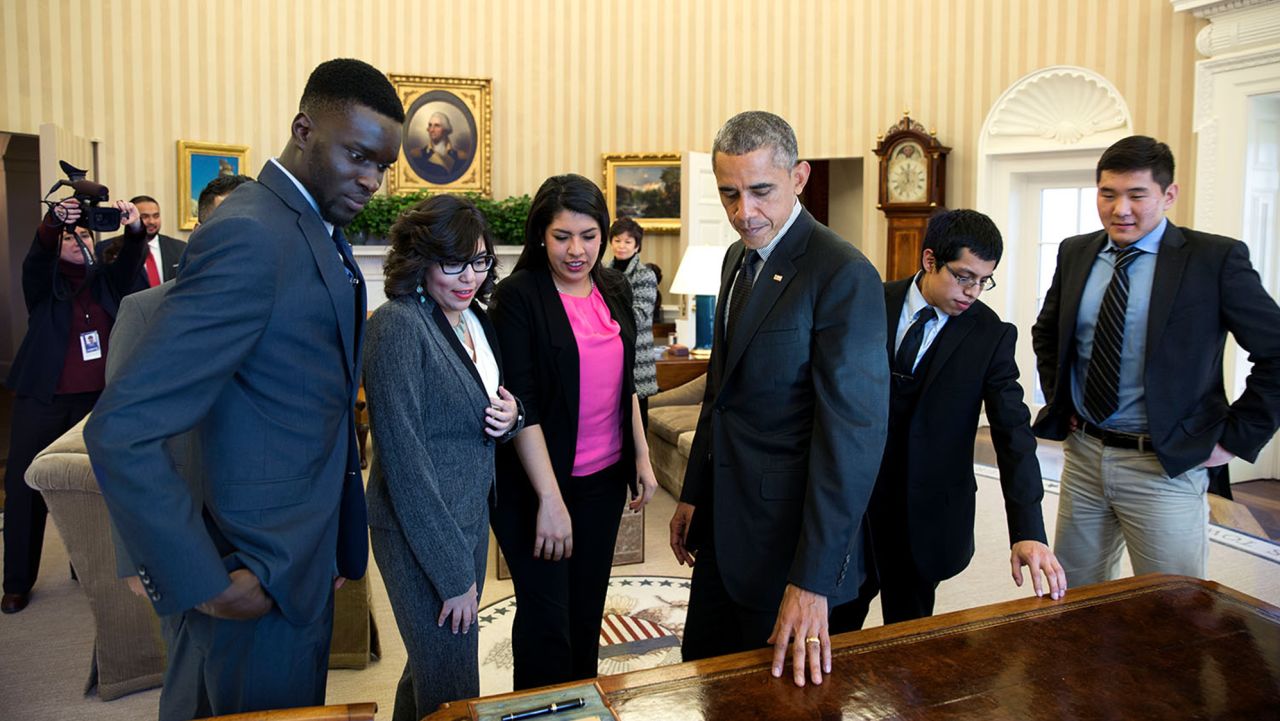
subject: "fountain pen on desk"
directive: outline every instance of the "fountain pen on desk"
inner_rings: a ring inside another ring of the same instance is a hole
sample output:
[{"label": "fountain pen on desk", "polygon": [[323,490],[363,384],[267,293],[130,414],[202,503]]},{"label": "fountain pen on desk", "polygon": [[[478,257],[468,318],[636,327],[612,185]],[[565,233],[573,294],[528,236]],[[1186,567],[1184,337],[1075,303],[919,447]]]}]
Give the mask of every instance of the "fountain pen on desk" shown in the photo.
[{"label": "fountain pen on desk", "polygon": [[520,721],[584,707],[585,699],[581,697],[561,703],[554,703],[544,706],[508,714],[501,717],[501,721]]}]

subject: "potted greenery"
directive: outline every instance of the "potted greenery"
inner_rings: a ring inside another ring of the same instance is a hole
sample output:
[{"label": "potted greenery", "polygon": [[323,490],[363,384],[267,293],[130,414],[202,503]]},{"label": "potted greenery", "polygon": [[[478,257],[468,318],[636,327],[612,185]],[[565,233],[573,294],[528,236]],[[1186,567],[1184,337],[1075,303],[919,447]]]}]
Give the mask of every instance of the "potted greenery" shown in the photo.
[{"label": "potted greenery", "polygon": [[[391,227],[402,212],[430,195],[429,191],[418,191],[399,195],[379,194],[374,196],[346,228],[346,235],[353,245],[383,245]],[[462,196],[474,203],[485,216],[493,232],[496,243],[503,245],[522,245],[524,229],[532,201],[529,195],[514,196],[501,200],[493,200],[471,192]]]}]

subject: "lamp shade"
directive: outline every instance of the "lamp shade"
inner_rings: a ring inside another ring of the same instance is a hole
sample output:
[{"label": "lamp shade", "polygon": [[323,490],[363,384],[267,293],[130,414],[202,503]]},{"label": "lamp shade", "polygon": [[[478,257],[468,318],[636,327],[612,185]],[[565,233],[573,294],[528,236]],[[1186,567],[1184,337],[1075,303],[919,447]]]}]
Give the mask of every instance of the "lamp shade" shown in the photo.
[{"label": "lamp shade", "polygon": [[670,287],[670,292],[688,295],[715,295],[719,293],[721,278],[721,267],[727,247],[715,245],[690,245],[686,249]]}]

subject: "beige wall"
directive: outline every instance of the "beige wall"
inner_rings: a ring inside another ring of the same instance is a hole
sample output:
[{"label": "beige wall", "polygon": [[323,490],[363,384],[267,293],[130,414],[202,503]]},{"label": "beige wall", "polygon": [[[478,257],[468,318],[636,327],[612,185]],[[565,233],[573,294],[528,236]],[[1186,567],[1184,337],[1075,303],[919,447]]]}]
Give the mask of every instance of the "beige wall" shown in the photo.
[{"label": "beige wall", "polygon": [[[1178,159],[1184,190],[1176,217],[1189,219],[1194,160],[1191,121],[1195,33],[1201,21],[1172,11],[1168,0],[854,0],[849,2],[753,0],[526,0],[429,3],[413,0],[283,2],[276,0],[4,0],[0,5],[0,131],[34,133],[44,121],[105,141],[103,179],[119,197],[147,191],[162,200],[170,231],[176,231],[176,139],[249,144],[254,168],[279,151],[308,73],[318,62],[336,56],[357,56],[388,72],[494,78],[494,194],[531,193],[548,174],[572,171],[599,178],[601,153],[707,150],[717,126],[737,110],[770,109],[793,122],[806,157],[868,156],[877,136],[908,108],[951,147],[949,206],[973,204],[977,134],[991,105],[1017,78],[1044,65],[1069,64],[1090,68],[1111,79],[1132,108],[1135,130],[1169,141]],[[877,242],[863,247],[875,261],[883,258],[883,216],[875,209],[874,162],[866,162],[863,227]],[[647,242],[644,253],[675,275],[674,235]]]}]

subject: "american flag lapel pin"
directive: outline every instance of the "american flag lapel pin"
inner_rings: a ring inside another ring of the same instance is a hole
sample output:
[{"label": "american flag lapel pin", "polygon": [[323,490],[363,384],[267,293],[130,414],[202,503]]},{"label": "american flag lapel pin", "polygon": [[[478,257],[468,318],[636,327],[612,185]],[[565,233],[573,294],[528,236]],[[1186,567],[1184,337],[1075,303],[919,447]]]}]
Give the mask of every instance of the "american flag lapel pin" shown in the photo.
[{"label": "american flag lapel pin", "polygon": [[776,274],[772,277],[773,281],[778,282],[782,281],[783,277],[781,274]]}]

